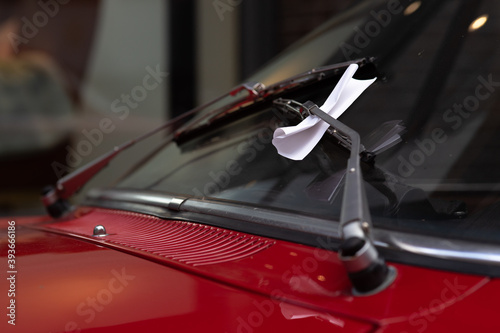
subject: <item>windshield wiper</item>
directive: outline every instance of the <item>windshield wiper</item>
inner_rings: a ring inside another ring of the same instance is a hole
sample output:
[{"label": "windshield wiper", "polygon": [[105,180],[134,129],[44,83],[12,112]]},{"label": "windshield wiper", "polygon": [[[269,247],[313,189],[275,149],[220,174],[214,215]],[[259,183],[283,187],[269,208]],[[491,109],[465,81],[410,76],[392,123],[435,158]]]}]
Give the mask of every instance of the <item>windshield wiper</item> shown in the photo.
[{"label": "windshield wiper", "polygon": [[[218,121],[223,121],[236,112],[257,101],[271,98],[275,99],[277,96],[296,88],[334,76],[340,75],[350,64],[357,64],[362,68],[368,65],[373,65],[374,58],[363,58],[355,60],[344,62],[316,68],[310,70],[288,78],[268,86],[258,82],[250,82],[242,84],[234,88],[229,92],[224,94],[212,101],[197,108],[198,111],[203,111],[208,109],[224,99],[230,97],[235,97],[241,92],[248,92],[246,96],[207,112],[200,117],[194,119],[189,123],[178,130],[175,134],[175,141],[182,142],[184,137],[190,137],[190,134],[204,128],[208,128]],[[371,69],[375,69],[374,65]]]},{"label": "windshield wiper", "polygon": [[315,115],[327,123],[342,137],[347,139],[350,155],[347,165],[341,210],[340,225],[340,232],[342,239],[339,251],[339,257],[345,266],[354,289],[354,293],[364,295],[378,292],[384,289],[394,281],[397,272],[393,267],[387,266],[382,258],[380,258],[371,238],[370,232],[372,224],[360,166],[360,154],[362,147],[359,134],[354,130],[327,114],[312,102],[308,101],[302,105],[307,113]]},{"label": "windshield wiper", "polygon": [[[114,147],[114,149],[80,168],[57,181],[56,186],[48,186],[43,189],[42,194],[42,202],[50,216],[58,218],[71,210],[71,206],[67,200],[77,192],[83,186],[113,160],[118,154],[139,142],[150,137],[159,132],[177,127],[181,121],[197,112],[199,109],[193,109],[146,133],[119,146]],[[172,132],[167,133],[172,135]]]},{"label": "windshield wiper", "polygon": [[[56,217],[60,217],[70,210],[71,206],[67,200],[107,165],[120,153],[135,144],[161,131],[174,128],[176,129],[182,120],[192,115],[199,113],[227,97],[236,95],[243,91],[248,93],[247,97],[232,104],[242,106],[251,101],[269,96],[313,80],[320,80],[326,76],[332,74],[336,75],[339,71],[353,63],[357,63],[363,65],[373,60],[361,59],[352,61],[314,69],[279,82],[266,88],[263,84],[254,82],[241,84],[227,93],[215,99],[208,103],[195,108],[187,112],[144,135],[116,147],[111,151],[59,180],[55,186],[48,186],[43,189],[42,194],[42,201],[49,215]],[[203,124],[209,125],[214,121],[212,119],[221,117],[221,112],[218,108],[197,119],[192,123],[177,131],[173,137],[177,137],[182,133],[187,132]]]}]

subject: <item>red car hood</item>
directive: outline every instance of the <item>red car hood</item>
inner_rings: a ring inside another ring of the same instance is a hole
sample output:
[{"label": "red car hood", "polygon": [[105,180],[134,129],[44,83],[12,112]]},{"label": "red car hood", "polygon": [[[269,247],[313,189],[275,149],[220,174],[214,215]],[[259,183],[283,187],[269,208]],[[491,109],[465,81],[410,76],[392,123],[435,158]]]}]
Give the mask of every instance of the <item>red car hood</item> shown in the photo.
[{"label": "red car hood", "polygon": [[[494,321],[496,309],[492,302],[500,295],[500,285],[488,278],[393,264],[398,269],[398,278],[389,288],[373,296],[357,297],[352,295],[346,274],[335,253],[310,247],[179,221],[166,221],[145,215],[100,209],[80,210],[71,218],[57,222],[39,220],[34,224],[16,219],[15,238],[15,268],[7,271],[7,279],[3,279],[1,290],[14,292],[15,296],[3,297],[4,310],[14,298],[14,327],[9,316],[1,322],[2,332],[128,332],[138,331],[199,332],[306,332],[414,332],[472,331],[478,328],[497,330],[499,325]],[[0,261],[7,262],[6,221],[3,221]],[[106,224],[109,237],[91,237],[94,224]],[[223,233],[228,242],[214,244],[207,231]]]}]

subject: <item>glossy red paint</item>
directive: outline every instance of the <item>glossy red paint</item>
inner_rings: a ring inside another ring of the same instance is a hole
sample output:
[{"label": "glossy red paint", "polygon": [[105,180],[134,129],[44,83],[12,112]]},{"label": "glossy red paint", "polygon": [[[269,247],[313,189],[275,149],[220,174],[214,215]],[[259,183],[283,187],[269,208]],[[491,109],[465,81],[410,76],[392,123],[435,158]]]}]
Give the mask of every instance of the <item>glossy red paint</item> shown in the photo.
[{"label": "glossy red paint", "polygon": [[[2,332],[202,332],[275,332],[277,326],[289,332],[303,332],[311,329],[317,332],[368,332],[374,327],[369,323],[361,322],[329,313],[315,311],[290,303],[270,300],[264,296],[220,283],[195,274],[191,274],[87,242],[68,237],[31,229],[20,227],[16,243],[18,248],[16,286],[16,327],[9,326],[6,320],[1,321]],[[43,253],[37,253],[31,249],[43,244]],[[1,290],[8,290],[4,279]],[[5,261],[5,254],[3,250],[1,259]],[[77,251],[67,251],[72,247]]]},{"label": "glossy red paint", "polygon": [[[489,278],[394,264],[398,271],[397,280],[386,290],[373,296],[357,297],[352,295],[346,273],[335,253],[292,243],[258,237],[274,245],[243,258],[205,265],[195,265],[140,249],[90,236],[95,222],[106,224],[118,236],[125,236],[118,223],[131,214],[152,225],[162,220],[147,215],[100,209],[77,210],[77,216],[56,222],[47,222],[42,218],[31,226],[21,225],[16,230],[17,267],[16,288],[17,319],[15,328],[2,321],[2,331],[13,332],[110,332],[159,331],[188,332],[192,331],[217,332],[302,332],[306,331],[317,332],[469,332],[483,324],[491,331],[497,331],[500,325],[493,320],[496,308],[492,302],[500,293],[500,285]],[[6,262],[5,240],[1,237],[2,251],[0,260]],[[168,223],[188,224],[188,222],[170,221]],[[2,280],[2,291],[8,287]]]}]

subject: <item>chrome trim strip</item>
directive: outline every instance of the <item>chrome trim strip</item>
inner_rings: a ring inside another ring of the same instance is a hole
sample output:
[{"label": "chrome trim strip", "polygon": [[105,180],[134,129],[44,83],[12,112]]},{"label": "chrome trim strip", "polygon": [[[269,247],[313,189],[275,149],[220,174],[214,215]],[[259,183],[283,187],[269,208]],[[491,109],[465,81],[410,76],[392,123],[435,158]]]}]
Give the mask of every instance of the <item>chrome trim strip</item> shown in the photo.
[{"label": "chrome trim strip", "polygon": [[338,231],[339,222],[311,217],[306,217],[311,223],[304,224],[304,216],[300,216],[296,214],[255,207],[248,207],[227,203],[221,203],[214,201],[208,201],[194,198],[186,200],[182,207],[181,211],[212,215],[227,218],[239,220],[244,220],[253,223],[262,224],[282,228],[294,230],[306,233],[323,235],[337,239],[341,239]]},{"label": "chrome trim strip", "polygon": [[[246,221],[256,224],[263,224],[332,238],[336,240],[340,240],[338,229],[339,222],[266,209],[254,207],[247,207],[208,199],[182,198],[167,194],[149,191],[109,189],[110,190],[91,190],[86,197],[92,202],[115,201],[126,203],[136,203],[164,208],[182,212],[189,212]],[[500,246],[461,240],[450,240],[431,236],[419,235],[380,229],[372,229],[374,243],[380,249],[410,253],[426,257],[476,264],[500,267]],[[309,223],[302,223],[306,217]]]},{"label": "chrome trim strip", "polygon": [[377,240],[376,245],[385,248],[408,252],[424,256],[428,256],[442,259],[484,264],[491,265],[500,266],[500,246],[493,245],[462,240],[453,240],[445,239],[429,236],[409,234],[395,231],[391,231],[373,230],[375,239]]},{"label": "chrome trim strip", "polygon": [[127,190],[106,189],[106,190],[93,189],[88,192],[87,197],[96,200],[108,200],[129,202],[136,203],[142,203],[157,206],[168,208],[171,204],[175,206],[175,202],[178,202],[179,199],[183,201],[187,198],[176,197],[163,192],[161,193],[149,191]]},{"label": "chrome trim strip", "polygon": [[338,222],[312,217],[306,217],[310,223],[304,225],[304,216],[300,216],[296,214],[261,208],[253,207],[247,207],[235,204],[227,203],[222,203],[214,200],[183,197],[175,197],[167,193],[162,192],[122,189],[124,190],[112,189],[103,190],[93,189],[88,192],[87,199],[96,202],[106,201],[106,200],[140,204],[159,207],[181,212],[197,213],[225,218],[247,221],[253,223],[294,230],[306,233],[323,235],[329,237],[340,239],[338,231]]},{"label": "chrome trim strip", "polygon": [[168,210],[169,209],[177,211],[180,211],[180,206],[183,204],[186,199],[180,198],[172,198],[168,206]]}]

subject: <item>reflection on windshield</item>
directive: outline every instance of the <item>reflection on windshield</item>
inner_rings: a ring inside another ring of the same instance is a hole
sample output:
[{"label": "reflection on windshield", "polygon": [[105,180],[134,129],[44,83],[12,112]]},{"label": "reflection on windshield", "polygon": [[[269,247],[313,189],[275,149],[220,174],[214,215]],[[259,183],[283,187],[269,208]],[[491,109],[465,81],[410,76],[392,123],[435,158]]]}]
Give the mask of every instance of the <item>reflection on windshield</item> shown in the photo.
[{"label": "reflection on windshield", "polygon": [[[340,119],[361,134],[362,139],[385,122],[402,119],[408,130],[400,144],[377,156],[375,163],[365,163],[362,167],[371,212],[376,227],[465,239],[498,242],[500,233],[494,221],[499,218],[500,158],[496,153],[500,134],[498,109],[500,82],[500,46],[494,42],[500,35],[500,4],[494,1],[475,2],[463,1],[417,1],[399,8],[388,7],[389,2],[355,11],[317,36],[311,47],[297,48],[253,77],[258,79],[273,78],[273,66],[286,70],[285,64],[296,56],[313,67],[349,60],[341,48],[351,44],[356,58],[375,57],[378,71],[385,75],[362,95]],[[178,145],[173,143],[151,159],[141,168],[120,183],[118,187],[161,191],[196,197],[214,198],[257,207],[265,207],[335,220],[339,219],[343,177],[348,151],[327,135],[304,161],[291,161],[279,156],[271,143],[273,130],[285,124],[296,124],[297,120],[283,115],[269,101],[253,107],[252,115],[208,130],[198,137]],[[335,84],[335,80],[324,80],[285,96],[303,103],[309,99],[318,104],[324,101]],[[318,57],[316,48],[325,44],[324,53]],[[361,45],[362,33],[370,37]]]}]

